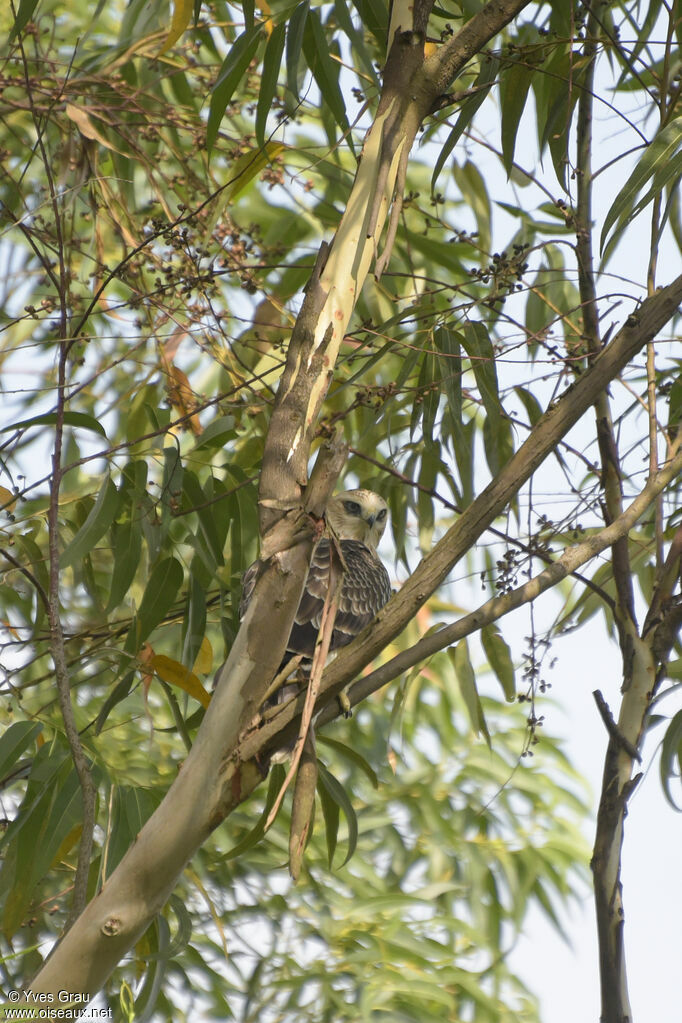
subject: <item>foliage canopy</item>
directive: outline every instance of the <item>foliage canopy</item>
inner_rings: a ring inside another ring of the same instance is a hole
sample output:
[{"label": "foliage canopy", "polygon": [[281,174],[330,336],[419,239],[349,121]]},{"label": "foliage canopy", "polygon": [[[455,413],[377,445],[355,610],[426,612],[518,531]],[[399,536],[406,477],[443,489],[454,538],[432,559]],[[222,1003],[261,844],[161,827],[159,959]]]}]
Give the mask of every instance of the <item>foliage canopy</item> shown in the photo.
[{"label": "foliage canopy", "polygon": [[[4,724],[0,755],[7,818],[0,881],[4,943],[6,987],[20,989],[38,968],[68,914],[83,820],[82,793],[54,680],[56,634],[48,610],[57,591],[75,721],[96,788],[96,824],[87,896],[108,878],[177,775],[210,701],[211,680],[237,636],[240,575],[258,553],[257,486],[267,430],[291,332],[320,242],[333,233],[347,204],[365,134],[377,109],[390,13],[380,0],[245,4],[150,0],[98,5],[26,0],[3,12],[0,351],[4,409],[0,447]],[[380,491],[390,504],[392,534],[383,551],[397,584],[503,467],[552,404],[586,372],[609,335],[660,284],[656,253],[682,249],[679,189],[682,167],[679,57],[682,23],[662,0],[528,5],[494,41],[474,54],[414,146],[391,263],[359,295],[317,428],[316,449],[337,429],[351,445],[344,478]],[[561,927],[561,903],[582,887],[587,859],[579,824],[586,812],[584,789],[558,743],[541,729],[549,638],[601,614],[606,634],[623,638],[623,566],[614,549],[560,587],[561,608],[520,650],[514,627],[489,623],[475,649],[464,639],[412,669],[321,736],[317,813],[303,877],[295,889],[286,882],[288,807],[264,836],[265,819],[282,781],[281,769],[210,838],[186,870],[173,897],[110,980],[105,996],[123,1017],[354,1020],[536,1020],[536,1001],[504,959],[533,903]],[[619,446],[604,463],[604,410],[566,437],[444,586],[382,657],[386,660],[476,604],[475,581],[502,600],[557,556],[600,531],[674,453],[682,402],[679,354],[669,334],[631,361],[613,388],[609,429]],[[621,542],[633,604],[642,618],[659,607],[667,553],[680,531],[678,477]],[[434,7],[426,32],[426,57],[485,6],[476,0]],[[679,802],[680,710],[662,742],[661,774],[669,799]],[[663,650],[657,714],[671,706],[681,663],[675,630]],[[58,474],[48,468],[57,435],[63,438]]]}]

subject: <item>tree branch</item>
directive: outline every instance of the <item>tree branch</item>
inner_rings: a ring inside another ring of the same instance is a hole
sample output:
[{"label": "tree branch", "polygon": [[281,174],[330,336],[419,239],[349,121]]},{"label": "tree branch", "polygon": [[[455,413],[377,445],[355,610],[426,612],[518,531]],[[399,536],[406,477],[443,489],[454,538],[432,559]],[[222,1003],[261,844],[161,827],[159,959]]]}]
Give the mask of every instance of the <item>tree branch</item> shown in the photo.
[{"label": "tree branch", "polygon": [[325,674],[325,690],[334,696],[391,642],[414,617],[419,609],[453,569],[459,560],[474,544],[567,432],[595,402],[599,390],[607,387],[636,353],[652,340],[676,311],[682,300],[682,274],[677,279],[644,302],[580,377],[540,418],[526,440],[498,475],[464,511],[458,520],[424,558],[412,575],[372,623],[352,644],[341,650]]},{"label": "tree branch", "polygon": [[[682,470],[682,452],[678,451],[674,459],[661,469],[617,520],[591,536],[580,544],[566,550],[559,559],[530,580],[506,594],[492,598],[477,609],[456,622],[428,634],[407,650],[401,652],[384,664],[353,684],[348,691],[350,703],[354,706],[403,673],[427,658],[538,597],[542,593],[558,584],[630,531],[646,510],[664,489]],[[320,715],[317,724],[322,725],[339,715],[331,700]],[[327,685],[323,683],[322,693],[329,691]]]},{"label": "tree branch", "polygon": [[529,5],[530,0],[491,0],[465,24],[461,30],[424,62],[424,74],[431,84],[434,94],[433,100],[446,93],[452,82],[471,58],[477,53],[524,9]]},{"label": "tree branch", "polygon": [[[587,347],[588,362],[595,359],[602,347],[600,334],[592,243],[592,132],[593,84],[599,35],[599,11],[605,0],[598,0],[591,7],[586,26],[586,37],[582,52],[588,60],[578,102],[576,175],[577,179],[576,240],[576,253],[578,265],[578,280],[583,321],[583,333]],[[597,436],[601,465],[601,481],[605,498],[605,516],[607,523],[615,520],[622,512],[623,500],[622,475],[608,392],[605,388],[597,396],[595,407]],[[613,546],[612,559],[617,598],[614,616],[619,633],[621,649],[625,655],[630,642],[630,632],[635,622],[634,601],[628,544],[624,537]]]}]

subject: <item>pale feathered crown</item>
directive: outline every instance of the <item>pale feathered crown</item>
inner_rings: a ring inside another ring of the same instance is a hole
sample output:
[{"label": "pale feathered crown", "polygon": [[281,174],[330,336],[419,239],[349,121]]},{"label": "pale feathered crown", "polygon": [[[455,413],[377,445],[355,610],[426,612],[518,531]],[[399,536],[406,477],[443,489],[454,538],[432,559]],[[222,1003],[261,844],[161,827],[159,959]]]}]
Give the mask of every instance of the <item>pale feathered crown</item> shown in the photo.
[{"label": "pale feathered crown", "polygon": [[353,539],[362,542],[373,550],[377,547],[388,521],[388,507],[384,499],[374,492],[364,489],[356,489],[342,492],[333,496],[327,505],[327,520],[339,539]]}]

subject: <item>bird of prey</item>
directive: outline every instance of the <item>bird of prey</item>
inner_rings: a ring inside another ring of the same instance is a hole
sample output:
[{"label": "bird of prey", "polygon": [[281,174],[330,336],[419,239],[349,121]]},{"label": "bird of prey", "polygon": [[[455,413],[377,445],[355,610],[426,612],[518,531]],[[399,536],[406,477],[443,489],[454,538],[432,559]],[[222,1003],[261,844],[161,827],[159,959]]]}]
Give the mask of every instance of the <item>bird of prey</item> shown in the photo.
[{"label": "bird of prey", "polygon": [[[330,645],[330,653],[346,645],[367,626],[392,595],[389,576],[376,551],[388,519],[387,503],[377,493],[364,489],[354,489],[334,495],[327,504],[326,522],[337,538],[345,565],[337,615]],[[323,536],[315,546],[305,586],[287,644],[283,665],[297,654],[303,655],[301,670],[309,673],[329,582],[331,540]],[[244,574],[239,614],[243,618],[254,590],[261,563],[255,561]]]}]

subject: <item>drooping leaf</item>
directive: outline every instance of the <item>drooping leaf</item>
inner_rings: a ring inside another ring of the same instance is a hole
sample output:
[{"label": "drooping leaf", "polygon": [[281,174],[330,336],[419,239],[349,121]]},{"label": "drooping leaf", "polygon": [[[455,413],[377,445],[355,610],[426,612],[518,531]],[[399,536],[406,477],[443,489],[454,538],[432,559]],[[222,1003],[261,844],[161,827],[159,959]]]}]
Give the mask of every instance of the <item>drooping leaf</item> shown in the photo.
[{"label": "drooping leaf", "polygon": [[499,393],[494,349],[485,325],[479,321],[469,321],[465,324],[462,336],[462,344],[470,358],[471,365],[487,416],[493,420],[499,418],[501,414],[501,404]]},{"label": "drooping leaf", "polygon": [[265,132],[267,117],[271,110],[274,97],[275,97],[287,30],[286,21],[274,27],[266,46],[263,59],[263,70],[255,120],[256,138],[259,146],[265,146]]},{"label": "drooping leaf", "polygon": [[[66,410],[63,415],[63,425],[84,429],[98,433],[106,439],[106,431],[100,422],[92,416],[86,413],[73,412]],[[11,425],[0,428],[0,433],[26,429],[33,426],[52,425],[57,424],[57,413],[45,413],[18,422]]]},{"label": "drooping leaf", "polygon": [[173,0],[173,13],[170,28],[167,36],[163,44],[158,53],[159,56],[171,49],[184,33],[188,27],[193,16],[194,6],[194,0]]},{"label": "drooping leaf", "polygon": [[372,767],[368,762],[358,751],[344,743],[332,738],[327,735],[321,734],[316,737],[316,741],[319,745],[323,745],[333,750],[344,759],[348,760],[362,771],[376,790],[379,786],[379,781],[376,773]]},{"label": "drooping leaf", "polygon": [[[332,113],[337,125],[346,133],[349,129],[345,105],[339,82],[339,65],[331,59],[328,44],[319,15],[315,9],[310,9],[305,22],[303,37],[303,49],[308,65],[321,92],[324,103]],[[352,138],[348,134],[347,141],[352,147]]]},{"label": "drooping leaf", "polygon": [[[600,251],[603,252],[612,227],[619,221],[617,230],[610,240],[611,247],[627,225],[653,198],[668,183],[679,179],[682,174],[682,154],[675,154],[682,144],[682,116],[676,118],[660,130],[647,147],[637,165],[613,201],[606,215],[600,237]],[[652,186],[641,201],[635,204],[635,199],[649,179],[653,179]]]},{"label": "drooping leaf", "polygon": [[61,563],[63,567],[68,567],[80,561],[87,555],[91,553],[98,541],[102,538],[113,522],[120,505],[120,494],[108,474],[104,480],[94,504],[84,523],[66,547],[61,556]]},{"label": "drooping leaf", "polygon": [[207,126],[206,146],[210,155],[215,143],[223,116],[236,88],[245,73],[263,38],[261,25],[255,24],[248,28],[237,38],[222,64],[211,97]]},{"label": "drooping leaf", "polygon": [[475,672],[470,659],[467,641],[463,638],[454,649],[450,648],[448,653],[452,661],[459,686],[473,731],[476,735],[483,734],[487,744],[491,746],[490,736],[479,694],[477,689]]},{"label": "drooping leaf", "polygon": [[149,660],[149,667],[166,682],[181,689],[202,704],[205,708],[209,705],[211,698],[195,674],[179,662],[163,654],[156,654]]},{"label": "drooping leaf", "polygon": [[112,709],[127,697],[131,689],[136,674],[135,670],[130,670],[124,676],[115,686],[102,705],[95,721],[94,730],[95,735],[99,735]]},{"label": "drooping leaf", "polygon": [[299,100],[298,77],[298,70],[303,44],[303,39],[309,8],[309,0],[304,0],[295,9],[287,25],[286,48],[287,88],[297,102]]},{"label": "drooping leaf", "polygon": [[439,353],[440,376],[453,419],[457,424],[462,422],[462,399],[461,380],[462,376],[461,339],[459,333],[445,326],[440,326],[434,332],[434,343]]},{"label": "drooping leaf", "polygon": [[674,715],[669,724],[662,742],[660,757],[660,775],[662,787],[667,800],[675,810],[682,812],[682,800],[675,799],[671,787],[671,781],[676,778],[678,789],[682,775],[682,709]]},{"label": "drooping leaf", "polygon": [[510,649],[496,626],[491,624],[481,629],[481,641],[488,661],[502,687],[506,700],[513,702],[516,696],[515,677],[513,662]]},{"label": "drooping leaf", "polygon": [[20,34],[32,18],[39,0],[21,0],[12,28],[9,35],[8,42],[12,43],[16,37]]},{"label": "drooping leaf", "polygon": [[[262,148],[249,150],[236,159],[230,169],[230,182],[224,192],[225,200],[235,199],[286,147],[280,142],[267,142]],[[224,417],[219,428],[215,427],[214,432],[210,434],[208,442],[201,438],[204,444],[213,442],[221,433],[225,436],[229,433],[229,429],[224,421],[231,417]]]},{"label": "drooping leaf", "polygon": [[43,727],[42,723],[28,720],[14,721],[5,731],[0,738],[0,779],[4,778],[16,764],[19,758],[29,747],[40,733]]},{"label": "drooping leaf", "polygon": [[520,61],[505,70],[501,78],[501,127],[503,162],[508,175],[510,175],[513,162],[517,136],[522,115],[524,110],[535,69]]},{"label": "drooping leaf", "polygon": [[[318,763],[318,791],[322,798],[322,791],[342,811],[346,819],[348,831],[348,849],[347,854],[341,865],[345,865],[352,856],[356,849],[358,837],[358,826],[355,812],[345,789],[324,765]],[[335,831],[333,827],[334,815],[332,811],[330,818],[332,825],[333,842],[327,837],[330,865],[335,851],[338,826]],[[325,822],[327,822],[327,816],[325,812]],[[323,799],[323,812],[325,804]]]},{"label": "drooping leaf", "polygon": [[487,58],[483,63],[477,79],[473,87],[474,93],[466,98],[462,104],[459,115],[454,127],[442,147],[435,164],[431,182],[431,188],[434,192],[436,183],[441,171],[460,138],[472,121],[475,114],[484,101],[496,79],[499,69],[499,61],[495,58]]},{"label": "drooping leaf", "polygon": [[136,653],[150,634],[160,623],[174,602],[183,580],[183,569],[179,561],[173,557],[168,557],[157,563],[150,575],[137,613],[129,630],[124,649],[127,654]]}]

